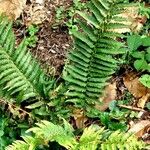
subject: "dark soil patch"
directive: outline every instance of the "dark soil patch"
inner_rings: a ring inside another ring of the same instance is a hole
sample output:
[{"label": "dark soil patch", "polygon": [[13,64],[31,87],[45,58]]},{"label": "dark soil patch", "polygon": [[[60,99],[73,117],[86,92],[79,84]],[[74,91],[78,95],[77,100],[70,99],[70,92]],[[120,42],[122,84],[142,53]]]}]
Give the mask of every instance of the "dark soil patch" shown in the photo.
[{"label": "dark soil patch", "polygon": [[52,29],[49,25],[50,24],[45,23],[41,28],[38,34],[38,38],[39,38],[37,45],[37,47],[31,50],[36,58],[38,58],[42,64],[46,67],[47,66],[51,66],[55,68],[56,70],[56,75],[60,74],[64,65],[64,62],[67,51],[69,49],[71,41],[67,31],[61,27],[60,27],[55,30]]},{"label": "dark soil patch", "polygon": [[[67,27],[62,24],[62,23],[53,29],[53,24],[55,24],[55,18],[56,10],[59,6],[68,7],[72,4],[72,0],[58,0],[54,1],[50,0],[46,0],[45,3],[45,7],[47,11],[46,13],[47,15],[47,20],[38,25],[40,28],[39,32],[37,33],[38,41],[36,47],[31,49],[30,50],[42,65],[44,68],[48,69],[52,67],[56,68],[55,69],[56,75],[60,75],[61,74],[65,59],[67,51],[69,50],[71,43],[71,39],[68,33],[68,31]],[[15,20],[14,29],[15,33],[17,42],[16,41],[17,45],[26,36],[26,27],[27,29],[26,23],[29,18],[28,14],[25,11],[24,14],[16,22]],[[27,7],[34,4],[29,1],[27,1]],[[18,25],[17,22],[18,21]]]}]

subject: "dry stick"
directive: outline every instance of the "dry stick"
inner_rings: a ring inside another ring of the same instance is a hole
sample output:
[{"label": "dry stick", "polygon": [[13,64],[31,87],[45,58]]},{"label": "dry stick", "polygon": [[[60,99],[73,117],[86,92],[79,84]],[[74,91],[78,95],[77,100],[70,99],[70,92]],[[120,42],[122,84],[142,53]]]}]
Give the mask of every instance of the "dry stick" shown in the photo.
[{"label": "dry stick", "polygon": [[117,105],[120,107],[132,110],[137,111],[139,111],[146,112],[146,111],[140,108],[135,107],[131,106],[121,105]]},{"label": "dry stick", "polygon": [[22,112],[29,115],[31,118],[32,115],[26,111],[15,105],[9,102],[7,102],[4,100],[0,99],[0,103],[9,104],[15,108],[16,108]]}]

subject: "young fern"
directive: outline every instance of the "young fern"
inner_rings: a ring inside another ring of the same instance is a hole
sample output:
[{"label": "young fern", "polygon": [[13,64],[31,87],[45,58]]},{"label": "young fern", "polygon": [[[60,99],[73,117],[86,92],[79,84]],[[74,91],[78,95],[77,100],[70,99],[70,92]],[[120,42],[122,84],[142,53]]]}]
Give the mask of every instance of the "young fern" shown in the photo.
[{"label": "young fern", "polygon": [[142,150],[145,146],[143,142],[142,141],[138,141],[135,136],[128,133],[123,133],[119,131],[112,132],[112,133],[96,125],[92,125],[89,127],[84,129],[83,134],[82,134],[79,139],[79,135],[77,138],[73,133],[73,130],[70,124],[68,124],[64,119],[64,127],[63,127],[59,125],[54,125],[53,123],[43,120],[45,121],[41,121],[41,123],[37,123],[37,127],[33,127],[26,132],[32,132],[36,135],[34,137],[28,136],[23,136],[23,141],[19,140],[16,141],[11,144],[13,145],[9,145],[5,150],[34,150],[40,146],[40,145],[47,146],[48,150],[50,147],[48,149],[48,143],[51,142],[55,141],[56,142],[68,150],[120,150]]},{"label": "young fern", "polygon": [[[1,15],[0,22],[0,85],[2,88],[2,90],[8,92],[9,95],[16,98],[16,101],[19,102],[26,100],[32,97],[46,98],[47,95],[50,88],[45,84],[47,78],[40,66],[36,61],[31,55],[29,51],[27,51],[27,47],[26,40],[23,40],[17,48],[15,48],[15,37],[12,31],[12,22],[7,19],[6,17],[2,16]],[[50,86],[52,82],[50,78],[47,82]]]},{"label": "young fern", "polygon": [[89,11],[83,12],[76,12],[83,18],[79,20],[79,31],[71,31],[74,38],[75,48],[68,55],[68,62],[65,67],[64,72],[64,78],[67,82],[68,88],[68,92],[65,94],[68,96],[68,100],[81,103],[93,103],[93,100],[97,100],[99,96],[103,93],[103,90],[106,85],[108,80],[115,71],[118,66],[119,61],[115,57],[116,55],[125,53],[125,48],[124,44],[117,41],[117,38],[123,36],[117,32],[117,29],[130,28],[125,24],[127,19],[120,15],[129,5],[121,2],[119,0],[91,0],[88,4]]}]

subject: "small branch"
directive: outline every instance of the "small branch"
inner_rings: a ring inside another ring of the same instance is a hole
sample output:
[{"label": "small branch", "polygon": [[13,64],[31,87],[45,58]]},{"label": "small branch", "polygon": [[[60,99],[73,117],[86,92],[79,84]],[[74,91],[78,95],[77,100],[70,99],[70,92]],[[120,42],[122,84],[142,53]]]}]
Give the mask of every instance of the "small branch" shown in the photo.
[{"label": "small branch", "polygon": [[17,108],[17,110],[29,115],[31,118],[32,115],[26,111],[15,105],[7,101],[0,99],[0,103],[6,104],[7,106],[7,104],[13,106],[15,108]]},{"label": "small branch", "polygon": [[132,110],[137,111],[139,111],[146,112],[146,111],[140,108],[135,107],[131,106],[121,105],[117,105],[120,107]]}]

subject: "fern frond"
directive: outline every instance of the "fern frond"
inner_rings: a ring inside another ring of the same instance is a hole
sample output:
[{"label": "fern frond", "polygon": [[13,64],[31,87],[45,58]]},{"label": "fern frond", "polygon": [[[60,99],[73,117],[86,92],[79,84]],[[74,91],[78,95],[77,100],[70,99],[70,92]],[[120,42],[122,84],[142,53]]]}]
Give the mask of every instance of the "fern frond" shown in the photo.
[{"label": "fern frond", "polygon": [[[29,51],[27,51],[27,47],[26,40],[23,40],[20,45],[16,48],[15,47],[15,37],[12,31],[12,22],[8,21],[7,18],[3,17],[3,19],[1,16],[0,23],[0,85],[2,86],[5,91],[9,92],[12,97],[17,96],[16,100],[19,102],[26,100],[32,97],[34,97],[45,98],[46,96],[45,91],[47,85],[45,85],[46,76],[40,66],[37,62],[31,55]],[[50,83],[51,79],[49,79],[48,83]]]},{"label": "fern frond", "polygon": [[135,150],[141,150],[146,147],[145,146],[144,142],[140,141],[137,140],[135,136],[128,133],[123,133],[119,131],[111,132],[107,130],[105,130],[97,125],[92,125],[89,127],[85,128],[82,135],[77,137],[73,134],[73,129],[71,125],[67,122],[64,119],[64,125],[63,127],[59,125],[55,125],[52,123],[44,120],[39,123],[35,124],[38,126],[30,129],[26,132],[32,132],[36,135],[34,137],[28,136],[23,136],[23,141],[18,140],[14,142],[13,143],[13,144],[7,147],[6,146],[6,150],[35,150],[39,145],[48,146],[48,143],[51,142],[55,141],[56,142],[68,150],[97,150],[95,149],[104,150],[130,150],[128,149]]},{"label": "fern frond", "polygon": [[80,150],[96,150],[98,147],[98,145],[102,139],[103,131],[104,133],[104,128],[100,128],[100,127],[95,125],[91,125],[90,127],[84,129],[84,131],[80,138],[79,143],[77,146],[77,149]]},{"label": "fern frond", "polygon": [[114,132],[109,136],[107,140],[101,144],[101,150],[108,150],[112,149],[113,150],[113,149],[126,150],[130,149],[131,150],[138,150],[143,149],[144,145],[145,144],[141,141],[138,141],[135,136],[128,133],[121,133],[120,131],[116,131]]},{"label": "fern frond", "polygon": [[120,54],[124,54],[126,51],[124,44],[116,40],[118,37],[122,37],[122,35],[116,31],[123,28],[130,28],[126,23],[126,18],[120,15],[122,12],[127,11],[127,7],[129,4],[122,3],[117,0],[90,0],[88,7],[89,9],[85,12],[76,12],[83,18],[79,20],[79,31],[72,31],[73,37],[74,37],[75,49],[69,53],[67,58],[68,60],[64,70],[64,78],[67,82],[68,87],[68,91],[65,96],[68,96],[68,99],[75,99],[82,103],[93,103],[103,92],[104,87],[107,85],[107,82],[118,67],[119,62],[116,58],[116,55]]},{"label": "fern frond", "polygon": [[76,144],[76,141],[72,132],[73,130],[70,125],[71,124],[68,124],[64,119],[64,126],[65,124],[64,128],[58,125],[54,125],[53,123],[47,121],[43,121],[40,123],[36,123],[37,127],[32,128],[27,131],[28,132],[33,131],[31,132],[35,133],[36,137],[50,141],[56,141],[61,145],[69,149],[69,148],[74,147],[74,144]]},{"label": "fern frond", "polygon": [[[36,123],[37,127],[34,127],[26,131],[29,132],[33,132],[35,135],[35,137],[25,136],[22,137],[24,141],[20,141],[18,140],[14,142],[13,143],[13,144],[7,147],[6,146],[6,150],[19,150],[19,148],[23,150],[33,150],[40,145],[47,145],[48,147],[48,142],[52,142],[55,141],[59,143],[61,145],[68,149],[72,149],[73,150],[77,144],[77,142],[74,135],[73,134],[73,129],[69,123],[67,123],[64,119],[64,126],[56,125],[52,123],[45,120],[43,121],[40,122],[42,123]],[[22,144],[22,148],[21,146]]]},{"label": "fern frond", "polygon": [[[16,140],[13,144],[5,148],[7,149],[4,150],[17,150],[21,149],[24,150],[28,150],[29,149],[29,145],[25,142],[24,141]],[[31,150],[33,150],[32,148]]]}]

